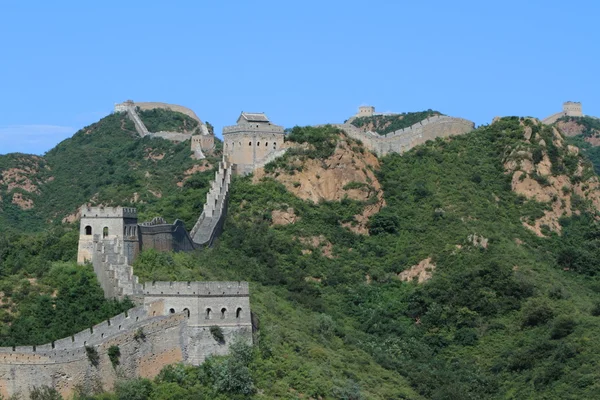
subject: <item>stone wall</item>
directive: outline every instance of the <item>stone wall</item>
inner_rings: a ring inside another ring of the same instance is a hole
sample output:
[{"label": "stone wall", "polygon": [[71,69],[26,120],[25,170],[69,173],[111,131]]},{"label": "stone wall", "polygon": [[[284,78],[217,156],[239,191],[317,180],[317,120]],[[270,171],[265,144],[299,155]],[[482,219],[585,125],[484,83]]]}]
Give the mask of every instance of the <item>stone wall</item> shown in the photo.
[{"label": "stone wall", "polygon": [[134,123],[136,130],[141,137],[149,136],[152,137],[158,137],[175,142],[181,142],[192,139],[194,132],[188,133],[160,131],[162,132],[149,132],[145,125],[137,113],[136,108],[143,110],[150,110],[158,108],[179,112],[186,115],[195,120],[199,123],[199,133],[202,138],[198,143],[200,148],[196,150],[197,144],[192,141],[191,146],[191,150],[195,159],[205,159],[203,151],[211,151],[214,147],[214,136],[210,134],[206,126],[191,109],[182,106],[156,102],[134,102],[129,100],[123,103],[115,104],[114,109],[115,112],[127,112],[129,117]]},{"label": "stone wall", "polygon": [[464,119],[445,116],[433,116],[411,126],[385,135],[380,135],[375,132],[365,132],[354,126],[348,123],[333,125],[345,131],[348,136],[356,140],[360,140],[365,146],[379,156],[383,156],[393,152],[400,153],[407,151],[416,146],[424,143],[428,140],[432,140],[438,137],[444,137],[468,133],[474,129],[474,123]]},{"label": "stone wall", "polygon": [[[150,317],[142,306],[70,337],[44,346],[28,347],[0,348],[0,394],[6,397],[17,394],[27,396],[32,388],[38,386],[47,386],[54,387],[65,397],[70,396],[75,388],[112,390],[117,374],[122,378],[145,377],[152,378],[167,364],[184,361],[189,345],[186,341],[186,329],[188,325],[187,313],[180,313]],[[109,347],[118,346],[121,353],[119,366],[114,369],[107,355]],[[101,360],[97,366],[91,364],[86,354],[86,346],[95,348]],[[136,338],[136,332],[141,329],[145,338]]]},{"label": "stone wall", "polygon": [[232,172],[232,166],[228,161],[224,161],[219,164],[219,168],[215,174],[215,180],[211,182],[211,188],[207,194],[207,198],[202,213],[194,226],[190,232],[190,236],[196,246],[211,246],[216,237],[220,235],[226,217],[229,188]]},{"label": "stone wall", "polygon": [[584,116],[582,110],[582,106],[580,102],[573,102],[569,101],[563,103],[563,110],[548,117],[542,120],[542,123],[547,124],[552,124],[562,117],[567,116],[581,117]]},{"label": "stone wall", "polygon": [[245,175],[253,172],[258,166],[263,159],[267,158],[270,154],[275,153],[282,149],[284,142],[283,128],[275,125],[256,125],[244,124],[223,128],[224,148],[224,154],[227,160],[234,164],[236,173],[240,175]]}]

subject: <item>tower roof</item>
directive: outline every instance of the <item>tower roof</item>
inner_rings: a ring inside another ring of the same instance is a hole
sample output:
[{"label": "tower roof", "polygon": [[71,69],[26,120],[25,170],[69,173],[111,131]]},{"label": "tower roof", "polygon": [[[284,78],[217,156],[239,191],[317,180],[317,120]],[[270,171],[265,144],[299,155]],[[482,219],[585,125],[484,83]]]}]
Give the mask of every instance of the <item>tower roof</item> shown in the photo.
[{"label": "tower roof", "polygon": [[252,122],[256,122],[269,123],[270,121],[267,116],[263,113],[254,113],[242,112],[237,122],[240,123],[241,121]]}]

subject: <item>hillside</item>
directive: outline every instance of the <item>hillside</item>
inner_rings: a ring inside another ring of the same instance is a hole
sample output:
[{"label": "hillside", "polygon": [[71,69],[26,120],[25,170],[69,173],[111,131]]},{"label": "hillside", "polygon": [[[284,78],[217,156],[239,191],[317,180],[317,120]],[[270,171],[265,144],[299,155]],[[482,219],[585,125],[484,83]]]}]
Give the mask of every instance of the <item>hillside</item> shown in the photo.
[{"label": "hillside", "polygon": [[593,162],[597,174],[600,174],[600,119],[586,116],[587,117],[563,117],[558,120],[555,125],[560,130],[562,134],[569,138],[571,143],[581,148],[582,152]]},{"label": "hillside", "polygon": [[406,128],[422,121],[431,116],[444,115],[439,112],[429,109],[429,110],[418,112],[409,112],[398,114],[389,114],[377,115],[366,117],[359,117],[352,120],[351,124],[365,131],[371,131],[376,132],[382,135]]},{"label": "hillside", "polygon": [[[125,398],[134,391],[141,398],[282,398],[409,399],[595,398],[599,390],[600,345],[593,339],[600,326],[600,248],[598,241],[598,178],[590,165],[559,131],[526,118],[504,118],[462,136],[428,142],[400,156],[395,154],[378,159],[334,127],[295,127],[286,139],[292,147],[285,155],[252,176],[234,179],[223,236],[215,247],[195,254],[145,253],[135,261],[135,272],[144,280],[249,280],[252,284],[251,304],[259,324],[254,349],[211,360],[201,367],[167,367],[155,381],[138,380],[119,384],[114,398]],[[14,155],[0,159],[4,167],[19,164],[28,180],[33,209],[17,210],[22,222],[37,218],[31,229],[68,214],[97,193],[97,202],[118,204],[138,192],[141,200],[134,204],[147,215],[162,214],[169,217],[193,215],[205,189],[208,172],[197,172],[181,185],[193,163],[182,145],[134,138],[127,120],[111,115],[62,144],[42,158]],[[0,258],[3,343],[20,344],[51,340],[53,335],[65,335],[57,326],[45,333],[55,303],[71,307],[86,293],[98,293],[88,269],[73,266],[76,234],[67,228],[56,227],[51,231],[34,235],[0,233]],[[126,305],[111,304],[95,298],[98,319]],[[3,208],[13,203],[7,198],[17,189],[3,187]],[[89,320],[72,322],[65,315],[59,326],[80,326]],[[99,170],[93,178],[80,171]],[[159,189],[161,199],[148,191]],[[74,158],[82,150],[82,161]]]},{"label": "hillside", "polygon": [[[136,205],[142,214],[142,218],[151,219],[155,214],[143,214],[154,203],[168,220],[178,217],[192,227],[198,214],[174,215],[169,197],[183,191],[182,186],[203,187],[212,175],[209,171],[219,157],[196,162],[190,158],[189,142],[176,144],[159,138],[138,138],[132,123],[125,114],[111,114],[98,122],[80,130],[73,137],[62,142],[42,157],[20,154],[0,155],[0,197],[1,201],[0,228],[31,232],[39,230],[49,223],[75,222],[77,209],[84,203],[111,205]],[[197,122],[182,114],[165,110],[150,110],[141,113],[155,129],[195,129]],[[181,201],[201,207],[204,195],[199,192]]]}]

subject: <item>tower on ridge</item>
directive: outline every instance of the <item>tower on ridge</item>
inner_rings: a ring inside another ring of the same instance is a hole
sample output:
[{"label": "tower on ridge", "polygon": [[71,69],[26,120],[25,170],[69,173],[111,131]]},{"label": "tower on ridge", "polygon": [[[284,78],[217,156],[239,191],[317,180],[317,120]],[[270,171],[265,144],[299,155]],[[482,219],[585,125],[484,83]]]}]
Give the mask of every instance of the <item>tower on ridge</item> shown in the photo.
[{"label": "tower on ridge", "polygon": [[[105,240],[118,239],[116,238],[124,239],[131,237],[137,238],[137,211],[135,208],[123,207],[94,207],[82,206],[80,210],[81,218],[77,262],[81,264],[87,261],[91,261],[94,243],[94,236]],[[128,249],[130,261],[133,261],[134,249]]]}]

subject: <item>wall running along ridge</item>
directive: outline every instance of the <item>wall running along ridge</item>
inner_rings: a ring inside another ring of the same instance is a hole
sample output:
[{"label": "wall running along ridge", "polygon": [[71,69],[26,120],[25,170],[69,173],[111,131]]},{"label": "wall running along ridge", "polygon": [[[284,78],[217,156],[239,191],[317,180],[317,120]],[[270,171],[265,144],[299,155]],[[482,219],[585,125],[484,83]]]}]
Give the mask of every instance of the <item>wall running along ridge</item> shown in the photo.
[{"label": "wall running along ridge", "polygon": [[365,147],[372,151],[379,156],[384,156],[393,152],[401,154],[411,149],[416,146],[424,143],[428,140],[433,140],[438,137],[445,137],[456,135],[465,134],[475,129],[474,123],[465,119],[446,116],[434,116],[428,118],[409,127],[384,135],[369,131],[365,132],[349,123],[332,125],[341,129],[350,137],[363,143]]},{"label": "wall running along ridge", "polygon": [[[210,134],[207,127],[191,109],[182,106],[156,102],[135,102],[129,100],[123,103],[116,104],[114,108],[114,112],[127,112],[128,116],[134,123],[136,130],[141,137],[149,136],[152,137],[159,137],[176,142],[182,142],[191,139],[191,150],[195,159],[205,159],[204,152],[211,151],[214,147],[214,136]],[[199,125],[200,135],[196,135],[177,132],[169,132],[165,131],[155,132],[149,132],[145,125],[137,113],[136,107],[143,111],[159,108],[182,113],[197,121]]]},{"label": "wall running along ridge", "polygon": [[[18,394],[27,397],[34,387],[47,386],[55,388],[65,397],[70,396],[77,387],[87,390],[112,390],[117,379],[140,377],[154,378],[164,366],[179,362],[198,366],[210,355],[223,355],[228,353],[230,344],[237,339],[252,344],[252,329],[248,282],[156,282],[140,284],[131,264],[142,248],[154,248],[161,250],[190,250],[204,246],[210,246],[221,231],[225,217],[231,174],[231,164],[222,161],[215,175],[202,213],[190,236],[179,221],[169,225],[159,217],[148,223],[137,224],[137,212],[134,208],[120,207],[82,207],[78,261],[90,261],[106,298],[131,298],[138,306],[72,336],[44,345],[0,348],[0,394],[6,397]],[[121,354],[118,366],[113,367],[108,356],[110,346],[118,346]],[[95,349],[99,356],[99,365],[91,365],[86,347]],[[210,332],[211,326],[218,326],[226,339],[219,343]]]}]

